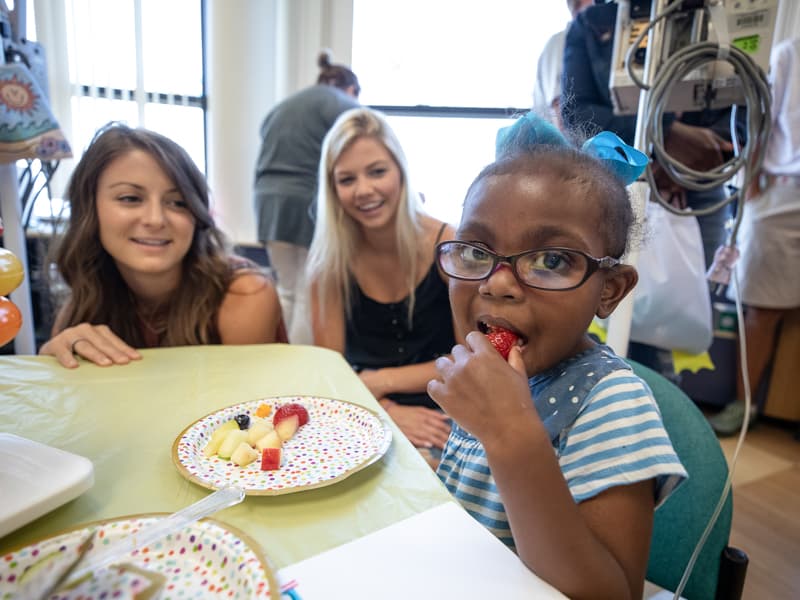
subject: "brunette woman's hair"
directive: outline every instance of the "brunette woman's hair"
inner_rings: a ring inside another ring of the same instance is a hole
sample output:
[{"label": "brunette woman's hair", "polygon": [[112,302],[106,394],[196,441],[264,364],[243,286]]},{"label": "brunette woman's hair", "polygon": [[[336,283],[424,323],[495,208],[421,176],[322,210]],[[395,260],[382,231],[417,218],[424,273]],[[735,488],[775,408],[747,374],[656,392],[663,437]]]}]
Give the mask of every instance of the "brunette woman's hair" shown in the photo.
[{"label": "brunette woman's hair", "polygon": [[354,72],[346,66],[339,64],[335,64],[331,62],[331,54],[329,50],[324,50],[319,53],[317,63],[320,69],[320,73],[317,80],[317,84],[322,84],[331,85],[343,91],[352,86],[354,94],[357,98],[361,91],[358,79]]},{"label": "brunette woman's hair", "polygon": [[97,132],[72,173],[67,189],[70,212],[69,222],[61,239],[53,248],[53,259],[63,280],[69,288],[69,295],[58,322],[60,329],[86,322],[97,325],[104,324],[134,348],[146,345],[136,314],[142,319],[136,298],[122,277],[112,257],[101,244],[96,203],[98,180],[112,162],[134,150],[144,151],[156,161],[178,190],[195,220],[195,228],[191,245],[184,259],[180,285],[160,312],[164,329],[158,344],[167,346],[220,343],[216,320],[217,312],[234,274],[234,267],[228,252],[225,237],[215,225],[209,209],[209,191],[205,177],[182,147],[162,134],[114,122],[105,126]]}]

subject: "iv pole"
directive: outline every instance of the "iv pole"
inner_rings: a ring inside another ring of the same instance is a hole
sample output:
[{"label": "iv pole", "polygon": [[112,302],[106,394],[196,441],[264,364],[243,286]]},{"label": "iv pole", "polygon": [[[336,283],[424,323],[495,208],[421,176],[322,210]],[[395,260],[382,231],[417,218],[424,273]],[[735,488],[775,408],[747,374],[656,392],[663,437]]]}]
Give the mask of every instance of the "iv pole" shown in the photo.
[{"label": "iv pole", "polygon": [[[607,343],[619,356],[627,356],[628,350],[636,289],[633,293],[627,295],[608,319]],[[658,22],[648,38],[645,54],[643,80],[648,82],[653,69],[657,68],[663,40],[663,22]],[[649,89],[640,89],[639,100],[634,140],[634,147],[646,154],[645,143],[646,124],[643,118],[647,106]],[[637,219],[643,222],[650,191],[647,181],[636,181],[630,188],[632,206]],[[630,19],[630,0],[619,0],[617,11],[626,19]],[[626,263],[635,267],[639,257],[639,249],[632,249],[627,256]],[[651,4],[651,20],[655,20],[661,8],[661,0],[654,0]],[[611,56],[621,56],[616,47],[625,43],[621,36],[615,36],[614,42],[615,48]]]},{"label": "iv pole", "polygon": [[[22,282],[9,296],[22,314],[22,325],[14,340],[15,354],[36,354],[36,348],[30,286],[30,270],[27,254],[25,233],[22,224],[21,205],[16,162],[0,164],[0,215],[3,219],[3,246],[16,255],[22,264],[25,272]],[[1,6],[6,13],[12,16],[11,30],[11,38],[15,43],[20,41],[20,32],[25,26],[25,2],[16,2],[14,11],[8,11],[3,1]],[[5,43],[3,49],[3,61],[6,62]]]}]

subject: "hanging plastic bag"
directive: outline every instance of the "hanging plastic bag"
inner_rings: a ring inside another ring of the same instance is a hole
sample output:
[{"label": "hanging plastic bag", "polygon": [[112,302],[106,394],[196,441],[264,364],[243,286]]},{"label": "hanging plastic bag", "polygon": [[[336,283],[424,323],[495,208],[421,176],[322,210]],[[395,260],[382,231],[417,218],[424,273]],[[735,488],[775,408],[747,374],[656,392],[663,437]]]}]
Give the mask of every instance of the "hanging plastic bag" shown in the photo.
[{"label": "hanging plastic bag", "polygon": [[630,340],[666,349],[679,350],[695,354],[708,350],[713,339],[711,300],[705,273],[704,251],[699,225],[695,217],[672,214],[658,203],[650,201],[646,206],[648,238],[642,248],[636,266],[640,278],[635,290]]}]

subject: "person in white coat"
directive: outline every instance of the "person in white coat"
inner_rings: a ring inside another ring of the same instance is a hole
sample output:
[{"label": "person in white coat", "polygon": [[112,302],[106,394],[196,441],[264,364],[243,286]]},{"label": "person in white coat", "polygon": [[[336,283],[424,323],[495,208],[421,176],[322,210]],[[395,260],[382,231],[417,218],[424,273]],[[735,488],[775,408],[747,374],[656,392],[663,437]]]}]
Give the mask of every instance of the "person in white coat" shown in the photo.
[{"label": "person in white coat", "polygon": [[[559,105],[562,87],[561,80],[566,32],[566,28],[553,35],[546,43],[538,60],[535,85],[533,95],[533,108],[536,113],[560,127]],[[572,19],[584,8],[592,4],[592,0],[566,0]]]}]

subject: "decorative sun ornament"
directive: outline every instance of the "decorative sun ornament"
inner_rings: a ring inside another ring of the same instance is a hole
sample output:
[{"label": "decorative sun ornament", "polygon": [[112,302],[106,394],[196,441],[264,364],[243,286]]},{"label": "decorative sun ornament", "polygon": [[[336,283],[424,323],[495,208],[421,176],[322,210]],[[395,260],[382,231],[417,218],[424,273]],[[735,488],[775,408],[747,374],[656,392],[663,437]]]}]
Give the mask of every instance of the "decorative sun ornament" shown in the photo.
[{"label": "decorative sun ornament", "polygon": [[24,64],[14,62],[0,65],[0,164],[12,163],[22,159],[37,159],[55,161],[72,156],[71,150],[47,102],[47,98],[38,82]]},{"label": "decorative sun ornament", "polygon": [[34,91],[31,83],[22,81],[15,76],[6,80],[0,80],[0,103],[6,106],[9,111],[15,111],[32,115],[35,109],[35,105],[38,97]]}]

